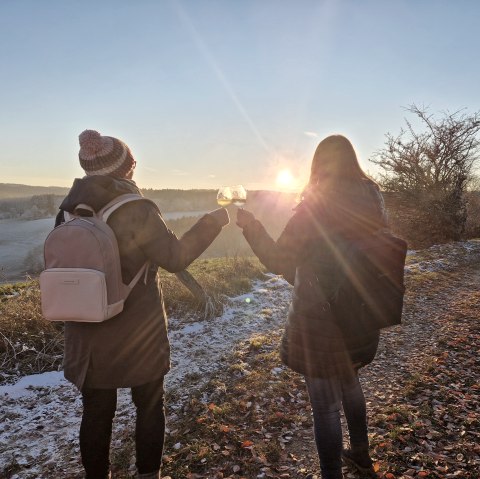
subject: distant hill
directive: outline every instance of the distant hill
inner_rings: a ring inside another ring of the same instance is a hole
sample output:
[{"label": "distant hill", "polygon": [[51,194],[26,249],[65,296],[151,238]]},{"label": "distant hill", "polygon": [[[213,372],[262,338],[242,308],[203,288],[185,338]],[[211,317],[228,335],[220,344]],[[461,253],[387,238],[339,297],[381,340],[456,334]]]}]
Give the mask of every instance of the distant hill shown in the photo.
[{"label": "distant hill", "polygon": [[[175,189],[150,189],[141,189],[144,196],[156,202],[162,212],[205,211],[217,208],[216,198],[217,190],[211,189],[191,189],[187,190]],[[0,183],[0,203],[8,203],[1,209],[8,211],[12,208],[11,200],[20,199],[28,205],[31,197],[42,195],[55,195],[54,203],[58,206],[63,198],[69,191],[68,187],[45,186],[34,186],[15,184]],[[286,203],[290,206],[295,195],[270,191],[248,191],[248,197],[247,208],[258,212],[258,208],[265,209],[271,214],[279,209],[283,209]],[[17,217],[22,214],[24,206],[15,204],[19,211],[12,217]]]},{"label": "distant hill", "polygon": [[33,186],[18,184],[0,183],[0,199],[15,198],[21,198],[30,197],[36,195],[42,195],[49,194],[65,196],[69,189],[68,187],[46,186]]}]

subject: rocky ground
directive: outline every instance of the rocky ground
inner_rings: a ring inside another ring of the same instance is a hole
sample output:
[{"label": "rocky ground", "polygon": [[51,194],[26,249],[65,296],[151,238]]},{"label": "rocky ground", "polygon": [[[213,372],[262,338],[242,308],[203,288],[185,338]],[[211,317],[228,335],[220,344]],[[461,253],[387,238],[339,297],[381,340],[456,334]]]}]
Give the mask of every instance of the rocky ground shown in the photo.
[{"label": "rocky ground", "polygon": [[[205,321],[171,319],[172,367],[167,384],[169,426],[163,472],[174,478],[302,478],[316,474],[318,466],[311,430],[311,415],[302,378],[280,365],[276,352],[290,294],[290,287],[281,279],[270,275],[265,281],[257,283],[252,293],[233,299],[221,317]],[[478,479],[480,475],[479,416],[480,377],[478,304],[480,299],[480,242],[470,241],[410,253],[407,269],[407,293],[403,325],[383,331],[377,359],[361,373],[369,410],[372,452],[379,475],[387,479],[444,478]],[[32,478],[82,478],[77,438],[81,407],[77,392],[61,378],[61,372],[23,378],[18,384],[0,387],[0,476],[11,479]],[[112,458],[114,478],[132,477],[134,460],[132,445],[133,412],[127,391],[122,391],[112,441]],[[357,478],[353,472],[345,469],[346,478]]]}]

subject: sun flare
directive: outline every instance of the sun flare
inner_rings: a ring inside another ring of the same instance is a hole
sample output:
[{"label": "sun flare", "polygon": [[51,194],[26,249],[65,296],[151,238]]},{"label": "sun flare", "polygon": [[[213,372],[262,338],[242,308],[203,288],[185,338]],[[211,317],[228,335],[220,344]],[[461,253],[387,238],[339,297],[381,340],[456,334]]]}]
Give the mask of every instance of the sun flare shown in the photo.
[{"label": "sun flare", "polygon": [[294,186],[295,180],[293,176],[290,171],[290,170],[286,169],[282,169],[278,174],[276,180],[277,185],[283,187],[290,187]]}]

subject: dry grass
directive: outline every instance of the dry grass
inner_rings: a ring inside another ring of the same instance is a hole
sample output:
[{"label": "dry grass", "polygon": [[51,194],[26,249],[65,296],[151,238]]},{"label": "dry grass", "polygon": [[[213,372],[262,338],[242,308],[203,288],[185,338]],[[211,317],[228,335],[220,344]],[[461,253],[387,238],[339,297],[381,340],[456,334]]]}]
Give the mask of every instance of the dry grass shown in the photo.
[{"label": "dry grass", "polygon": [[[40,306],[40,293],[37,279],[22,283],[0,285],[0,382],[8,381],[22,375],[54,370],[61,368],[63,352],[63,324],[48,322],[42,318]],[[263,269],[258,260],[251,258],[220,258],[195,261],[189,269],[192,274],[203,287],[208,295],[214,299],[217,312],[221,311],[226,296],[230,296],[248,291],[252,280],[263,276]],[[171,274],[161,271],[161,277],[167,308],[170,313],[179,311],[193,313],[202,307],[185,287]]]},{"label": "dry grass", "polygon": [[[233,296],[244,293],[251,288],[252,280],[263,278],[265,269],[257,259],[250,257],[228,257],[197,260],[187,269],[202,286],[206,293],[217,307],[216,310],[217,314],[221,313],[222,306],[225,302],[225,296]],[[167,312],[176,313],[200,312],[204,306],[192,296],[188,289],[179,283],[174,274],[161,270],[160,274]]]},{"label": "dry grass", "polygon": [[53,323],[43,320],[40,309],[40,294],[37,281],[31,281],[26,283],[2,286],[0,290],[0,337],[0,380],[5,380],[20,375],[29,374],[58,369],[61,365],[63,349],[63,324]]}]

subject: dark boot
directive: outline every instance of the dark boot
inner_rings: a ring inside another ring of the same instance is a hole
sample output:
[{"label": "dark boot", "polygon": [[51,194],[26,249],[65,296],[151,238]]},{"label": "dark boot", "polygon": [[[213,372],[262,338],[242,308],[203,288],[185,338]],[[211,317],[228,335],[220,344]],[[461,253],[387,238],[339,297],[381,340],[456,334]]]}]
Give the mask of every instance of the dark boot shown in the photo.
[{"label": "dark boot", "polygon": [[373,463],[369,455],[368,448],[363,447],[361,448],[344,449],[342,452],[342,458],[345,464],[355,469],[366,477],[373,478],[377,478],[379,477],[376,473],[373,468]]},{"label": "dark boot", "polygon": [[160,471],[156,471],[154,472],[141,474],[137,472],[136,478],[139,479],[161,479]]}]

